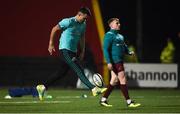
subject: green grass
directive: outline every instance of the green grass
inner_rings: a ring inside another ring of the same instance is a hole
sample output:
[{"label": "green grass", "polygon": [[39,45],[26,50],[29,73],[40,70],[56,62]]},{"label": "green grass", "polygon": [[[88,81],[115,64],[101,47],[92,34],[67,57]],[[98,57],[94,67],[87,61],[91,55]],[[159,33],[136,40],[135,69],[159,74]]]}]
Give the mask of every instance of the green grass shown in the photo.
[{"label": "green grass", "polygon": [[[109,103],[113,105],[113,107],[109,108],[100,106],[99,104],[99,100],[100,96],[96,97],[91,97],[91,92],[87,90],[59,89],[54,89],[50,88],[48,92],[48,94],[52,95],[54,97],[51,99],[45,99],[44,101],[40,101],[36,98],[32,98],[32,96],[26,96],[18,98],[9,99],[4,99],[4,97],[7,93],[7,89],[0,89],[0,113],[180,113],[180,90],[168,89],[137,89],[129,90],[130,95],[133,100],[142,104],[142,106],[137,108],[127,108],[126,103],[119,90],[118,89],[114,90],[110,97],[109,98]],[[82,95],[85,94],[89,97],[83,99]]]}]

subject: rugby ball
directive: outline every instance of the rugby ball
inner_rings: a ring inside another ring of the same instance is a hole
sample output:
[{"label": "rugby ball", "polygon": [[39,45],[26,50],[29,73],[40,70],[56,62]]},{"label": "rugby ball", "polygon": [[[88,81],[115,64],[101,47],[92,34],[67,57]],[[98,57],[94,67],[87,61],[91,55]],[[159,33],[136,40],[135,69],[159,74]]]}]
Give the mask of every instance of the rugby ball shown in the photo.
[{"label": "rugby ball", "polygon": [[95,85],[95,86],[100,87],[100,88],[104,86],[103,78],[102,77],[99,73],[95,73],[95,75],[94,73],[92,79]]}]

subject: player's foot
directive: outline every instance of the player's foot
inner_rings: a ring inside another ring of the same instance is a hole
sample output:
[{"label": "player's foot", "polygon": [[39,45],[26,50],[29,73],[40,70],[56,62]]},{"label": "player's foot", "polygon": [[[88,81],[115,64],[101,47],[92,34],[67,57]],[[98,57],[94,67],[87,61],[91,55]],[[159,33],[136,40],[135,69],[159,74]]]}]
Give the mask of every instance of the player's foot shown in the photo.
[{"label": "player's foot", "polygon": [[101,94],[107,90],[107,88],[103,88],[95,87],[92,89],[92,92],[93,96],[97,96],[97,95]]},{"label": "player's foot", "polygon": [[112,105],[108,104],[107,100],[105,101],[100,101],[101,106],[108,107],[112,107]]},{"label": "player's foot", "polygon": [[13,98],[9,95],[7,95],[3,98],[7,99],[11,99]]},{"label": "player's foot", "polygon": [[128,104],[128,107],[133,108],[139,107],[141,104],[140,103],[136,103],[133,101],[132,100],[130,104]]},{"label": "player's foot", "polygon": [[39,99],[42,100],[43,100],[44,93],[46,89],[44,85],[37,85],[36,88],[38,92]]}]

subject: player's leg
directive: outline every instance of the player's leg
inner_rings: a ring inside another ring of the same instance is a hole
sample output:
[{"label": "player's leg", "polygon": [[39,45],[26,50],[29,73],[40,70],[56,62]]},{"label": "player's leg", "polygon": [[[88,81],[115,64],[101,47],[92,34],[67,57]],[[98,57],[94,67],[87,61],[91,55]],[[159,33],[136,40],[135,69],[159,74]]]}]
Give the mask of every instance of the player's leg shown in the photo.
[{"label": "player's leg", "polygon": [[[135,102],[131,100],[129,96],[127,84],[127,80],[126,79],[124,70],[122,70],[118,73],[118,78],[120,82],[120,87],[124,97],[126,99],[128,107],[137,107],[141,105],[138,103],[133,103]],[[119,66],[123,68],[121,69],[125,69],[124,68],[123,64],[119,64],[121,65]]]},{"label": "player's leg", "polygon": [[60,60],[58,70],[54,72],[54,73],[50,75],[44,84],[46,88],[47,91],[48,87],[55,83],[57,81],[64,77],[68,72],[70,68],[65,62],[65,61],[62,60],[60,56],[59,62]]},{"label": "player's leg", "polygon": [[120,87],[124,97],[126,100],[130,99],[128,91],[128,88],[126,82],[125,73],[126,72],[122,71],[118,73],[118,77],[120,82]]},{"label": "player's leg", "polygon": [[85,77],[84,71],[77,59],[76,56],[76,54],[71,52],[67,50],[61,50],[63,54],[65,60],[68,65],[70,66],[80,79],[88,88],[92,90],[93,96],[97,96],[99,94],[104,92],[104,90],[105,92],[107,88],[102,88],[96,87],[90,82],[86,76]]},{"label": "player's leg", "polygon": [[115,71],[111,71],[111,79],[106,91],[105,92],[101,98],[100,100],[100,104],[103,106],[108,107],[112,107],[112,105],[109,105],[107,100],[109,96],[114,88],[114,87],[118,82],[119,81],[117,75],[113,72]]},{"label": "player's leg", "polygon": [[[45,83],[37,85],[36,88],[38,92],[39,99],[42,100],[43,100],[45,93],[45,92],[48,88],[50,86],[55,83],[55,82],[59,80],[65,75],[67,75],[65,74],[69,71],[69,67],[63,60],[62,55],[60,55],[59,58],[59,66],[58,70],[49,76],[48,79],[46,79]],[[48,97],[53,97],[49,95],[48,95]]]}]

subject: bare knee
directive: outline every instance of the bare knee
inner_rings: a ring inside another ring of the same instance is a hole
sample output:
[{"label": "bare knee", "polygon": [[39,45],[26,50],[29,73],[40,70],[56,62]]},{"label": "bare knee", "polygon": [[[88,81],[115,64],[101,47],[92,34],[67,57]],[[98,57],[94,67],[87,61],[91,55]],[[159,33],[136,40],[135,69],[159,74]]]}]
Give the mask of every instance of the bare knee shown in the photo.
[{"label": "bare knee", "polygon": [[120,84],[124,84],[123,85],[127,83],[127,82],[124,71],[123,72],[119,72],[118,74],[118,78],[120,82]]},{"label": "bare knee", "polygon": [[119,80],[117,75],[112,71],[111,72],[111,77],[110,84],[113,85],[113,86],[118,84]]}]

